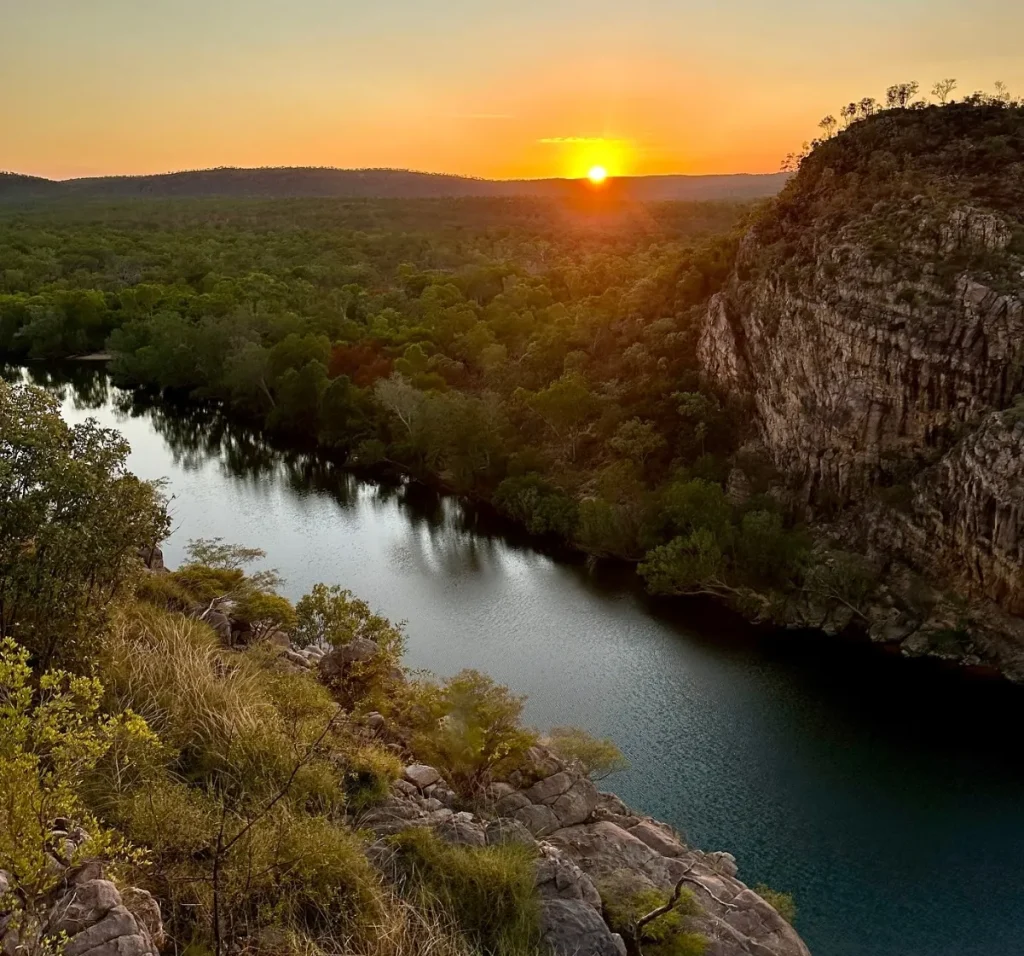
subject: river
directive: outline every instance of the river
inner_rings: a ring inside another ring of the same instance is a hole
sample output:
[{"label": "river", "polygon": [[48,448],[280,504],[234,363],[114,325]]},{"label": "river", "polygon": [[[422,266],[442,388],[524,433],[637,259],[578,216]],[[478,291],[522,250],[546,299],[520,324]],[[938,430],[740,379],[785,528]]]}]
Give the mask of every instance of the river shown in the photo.
[{"label": "river", "polygon": [[1024,951],[1024,781],[1018,741],[1024,694],[999,684],[968,681],[930,666],[820,637],[755,632],[723,613],[689,604],[651,602],[626,572],[552,558],[468,506],[413,485],[387,486],[365,481],[310,456],[273,450],[246,431],[192,412],[133,404],[130,396],[109,388],[102,372],[88,370],[63,387],[34,371],[62,396],[64,416],[74,423],[91,416],[123,433],[133,446],[129,466],[144,479],[166,479],[175,529],[164,550],[169,564],[180,562],[189,538],[214,536],[263,549],[286,580],[285,593],[295,599],[319,581],[344,584],[392,619],[407,621],[409,665],[447,675],[467,666],[486,671],[528,698],[527,719],[540,728],[572,723],[617,740],[632,768],[605,783],[630,803],[674,824],[698,847],[735,852],[743,879],[794,893],[798,908],[797,927],[816,956],[1010,956]]}]

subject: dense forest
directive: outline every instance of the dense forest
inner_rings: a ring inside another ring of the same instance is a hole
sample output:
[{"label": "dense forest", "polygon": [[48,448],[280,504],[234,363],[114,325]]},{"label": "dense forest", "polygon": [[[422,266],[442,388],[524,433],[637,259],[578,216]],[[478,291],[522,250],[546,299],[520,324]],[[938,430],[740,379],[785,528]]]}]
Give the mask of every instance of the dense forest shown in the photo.
[{"label": "dense forest", "polygon": [[439,200],[418,202],[159,202],[123,205],[52,205],[10,213],[1,220],[0,352],[12,360],[47,360],[110,349],[117,381],[196,401],[220,403],[230,414],[295,443],[319,447],[358,466],[391,466],[489,502],[536,534],[553,536],[593,555],[642,560],[651,585],[659,591],[787,588],[797,573],[803,546],[771,499],[756,497],[733,509],[724,493],[729,461],[744,433],[744,411],[702,387],[694,349],[702,304],[726,279],[749,208],[733,204],[548,203],[531,200]]}]

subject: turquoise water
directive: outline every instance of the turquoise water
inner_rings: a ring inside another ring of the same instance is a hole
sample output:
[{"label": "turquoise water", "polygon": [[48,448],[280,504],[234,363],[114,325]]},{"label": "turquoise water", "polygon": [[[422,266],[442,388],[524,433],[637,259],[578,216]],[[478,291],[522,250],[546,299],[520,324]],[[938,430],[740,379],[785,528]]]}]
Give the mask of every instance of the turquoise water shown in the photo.
[{"label": "turquoise water", "polygon": [[1000,685],[966,682],[924,664],[910,663],[820,637],[759,634],[709,607],[652,604],[626,575],[553,559],[467,507],[414,486],[387,487],[364,482],[309,456],[274,452],[245,432],[182,413],[136,407],[96,375],[62,389],[65,416],[74,422],[92,416],[124,433],[132,445],[131,468],[145,478],[167,478],[176,530],[164,548],[169,564],[179,563],[188,538],[216,536],[265,550],[286,580],[286,594],[296,598],[317,581],[342,583],[394,619],[408,620],[408,663],[446,675],[468,666],[486,671],[528,697],[528,717],[538,727],[574,723],[616,740],[633,766],[606,784],[629,802],[677,825],[696,846],[735,852],[743,879],[793,892],[798,906],[797,926],[816,956],[1008,956],[1024,952],[1024,785],[1019,742],[1024,696]]}]

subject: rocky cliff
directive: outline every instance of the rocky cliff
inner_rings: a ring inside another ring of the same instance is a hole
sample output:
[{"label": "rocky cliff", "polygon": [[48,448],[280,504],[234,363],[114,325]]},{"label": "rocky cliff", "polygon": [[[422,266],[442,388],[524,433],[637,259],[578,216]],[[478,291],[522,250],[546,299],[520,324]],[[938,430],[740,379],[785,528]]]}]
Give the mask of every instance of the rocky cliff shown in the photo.
[{"label": "rocky cliff", "polygon": [[755,225],[741,246],[731,283],[710,302],[700,340],[699,355],[707,375],[721,387],[751,401],[762,451],[784,476],[786,495],[798,515],[818,523],[819,536],[864,554],[885,582],[855,615],[875,639],[900,641],[908,653],[928,653],[995,667],[1015,679],[1024,679],[1024,549],[1024,413],[1014,399],[1024,390],[1024,110],[992,103],[887,112],[862,121],[815,149],[775,206]]}]

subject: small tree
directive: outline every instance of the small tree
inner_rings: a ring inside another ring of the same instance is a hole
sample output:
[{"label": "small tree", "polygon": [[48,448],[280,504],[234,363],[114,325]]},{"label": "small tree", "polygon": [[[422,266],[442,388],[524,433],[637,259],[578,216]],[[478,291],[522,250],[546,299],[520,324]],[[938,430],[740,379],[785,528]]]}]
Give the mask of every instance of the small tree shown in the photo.
[{"label": "small tree", "polygon": [[913,81],[893,85],[887,89],[886,106],[890,109],[905,109],[910,105],[919,89],[919,84]]},{"label": "small tree", "polygon": [[953,78],[945,78],[935,83],[931,91],[932,95],[938,100],[941,105],[946,105],[949,99],[950,95],[957,86],[957,80]]},{"label": "small tree", "polygon": [[420,758],[444,768],[457,788],[468,793],[478,789],[490,774],[513,769],[523,758],[527,750],[536,743],[536,734],[521,727],[520,721],[525,698],[514,695],[505,687],[495,683],[491,678],[473,670],[464,670],[444,683],[436,692],[424,695],[424,721],[413,739],[413,749]]},{"label": "small tree", "polygon": [[834,134],[838,125],[835,117],[830,114],[823,118],[819,123],[819,127],[823,132],[826,139],[831,138]]},{"label": "small tree", "polygon": [[342,647],[359,638],[371,640],[384,650],[399,656],[404,645],[404,636],[401,629],[385,617],[374,613],[366,602],[354,597],[351,591],[335,586],[319,583],[297,603],[294,642],[299,646]]},{"label": "small tree", "polygon": [[596,738],[581,727],[553,727],[546,742],[550,749],[577,769],[594,780],[602,780],[615,773],[629,769],[629,763],[614,742],[607,738]]},{"label": "small tree", "polygon": [[120,435],[91,421],[70,428],[61,418],[56,400],[39,388],[12,386],[0,381],[0,637],[11,635],[32,653],[42,671],[57,660],[77,666],[90,657],[107,621],[110,609],[139,569],[138,550],[162,540],[169,532],[169,518],[158,488],[135,477],[126,468],[129,446]]}]

